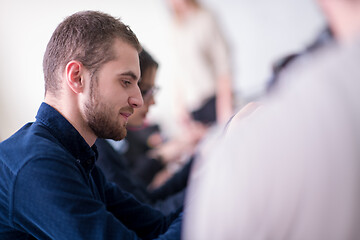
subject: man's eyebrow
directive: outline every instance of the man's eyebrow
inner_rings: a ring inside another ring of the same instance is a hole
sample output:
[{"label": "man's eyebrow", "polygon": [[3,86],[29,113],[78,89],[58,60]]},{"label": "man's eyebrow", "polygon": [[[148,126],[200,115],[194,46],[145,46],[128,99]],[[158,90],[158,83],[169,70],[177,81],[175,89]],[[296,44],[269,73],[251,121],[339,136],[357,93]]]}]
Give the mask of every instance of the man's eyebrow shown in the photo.
[{"label": "man's eyebrow", "polygon": [[135,73],[131,71],[126,71],[128,72],[124,72],[117,75],[122,76],[126,76],[130,77],[134,80],[138,80],[139,78]]}]

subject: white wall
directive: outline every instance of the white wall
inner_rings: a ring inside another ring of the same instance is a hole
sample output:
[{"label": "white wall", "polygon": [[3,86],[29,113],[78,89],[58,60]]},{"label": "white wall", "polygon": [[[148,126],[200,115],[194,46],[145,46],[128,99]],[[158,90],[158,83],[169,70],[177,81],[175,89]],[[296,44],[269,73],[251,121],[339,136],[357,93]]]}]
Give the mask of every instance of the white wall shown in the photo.
[{"label": "white wall", "polygon": [[[167,100],[171,92],[171,69],[177,66],[172,65],[172,50],[168,43],[168,16],[165,0],[68,0],[55,1],[43,0],[22,1],[18,0],[0,0],[0,139],[5,139],[13,133],[26,122],[34,120],[38,108],[43,99],[44,92],[42,70],[42,60],[46,45],[54,29],[65,17],[79,10],[100,10],[120,18],[131,27],[145,47],[149,50],[160,63],[160,67],[157,81],[162,89],[159,93],[156,106],[152,109],[150,118],[158,121],[164,125],[165,130],[171,130],[171,103]],[[245,96],[250,95],[261,90],[268,71],[268,64],[276,57],[286,53],[290,50],[296,50],[308,42],[318,29],[322,21],[312,0],[275,0],[271,1],[259,0],[203,0],[206,4],[215,9],[224,26],[224,30],[230,40],[234,56],[235,76],[234,81],[237,89]]]},{"label": "white wall", "polygon": [[158,52],[161,57],[162,46],[166,46],[166,36],[164,29],[165,6],[161,0],[119,0],[115,1],[105,0],[100,1],[92,0],[63,0],[59,1],[39,0],[24,1],[14,0],[0,0],[0,124],[0,139],[5,139],[25,123],[34,120],[38,108],[43,99],[44,91],[42,69],[42,60],[46,45],[52,33],[58,24],[67,16],[77,11],[84,10],[100,10],[120,18],[133,29],[145,46],[149,45],[151,52]]},{"label": "white wall", "polygon": [[300,50],[305,46],[311,42],[323,26],[323,18],[316,4],[316,0],[224,0],[220,1],[216,0],[201,0],[205,3],[217,14],[224,27],[225,34],[227,35],[233,50],[234,72],[235,83],[239,92],[247,97],[253,94],[257,94],[263,90],[264,83],[270,75],[270,65],[277,59],[287,54]]}]

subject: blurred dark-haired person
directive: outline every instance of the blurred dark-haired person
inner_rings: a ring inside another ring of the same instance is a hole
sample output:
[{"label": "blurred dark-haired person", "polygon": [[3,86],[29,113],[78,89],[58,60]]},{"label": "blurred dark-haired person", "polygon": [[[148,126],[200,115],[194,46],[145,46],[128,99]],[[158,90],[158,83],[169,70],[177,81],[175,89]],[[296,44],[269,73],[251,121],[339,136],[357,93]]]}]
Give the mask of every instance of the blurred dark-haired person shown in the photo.
[{"label": "blurred dark-haired person", "polygon": [[128,139],[120,141],[116,141],[109,139],[103,139],[99,138],[95,141],[99,155],[96,164],[103,172],[107,179],[117,184],[121,189],[131,193],[134,197],[140,201],[148,204],[166,214],[177,211],[183,206],[184,196],[183,188],[175,188],[174,184],[170,185],[171,191],[166,191],[158,189],[155,194],[148,190],[147,185],[143,182],[141,177],[136,173],[136,169],[142,169],[144,173],[155,174],[150,172],[163,164],[160,161],[146,156],[144,149],[147,142],[142,130],[146,129],[145,119],[150,108],[155,102],[154,95],[157,88],[155,84],[156,75],[158,68],[158,63],[144,48],[139,54],[141,78],[139,85],[144,103],[141,107],[134,109],[134,113],[129,118],[127,128],[128,133],[132,133],[131,139],[137,139],[136,141]]}]

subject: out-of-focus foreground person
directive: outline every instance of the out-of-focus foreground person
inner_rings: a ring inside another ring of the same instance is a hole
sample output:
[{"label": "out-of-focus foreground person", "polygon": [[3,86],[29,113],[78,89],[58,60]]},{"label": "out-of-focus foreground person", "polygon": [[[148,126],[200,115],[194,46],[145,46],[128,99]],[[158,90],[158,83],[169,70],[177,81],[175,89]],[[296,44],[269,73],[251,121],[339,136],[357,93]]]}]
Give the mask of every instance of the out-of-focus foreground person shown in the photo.
[{"label": "out-of-focus foreground person", "polygon": [[263,100],[261,108],[245,120],[233,121],[224,138],[206,159],[195,162],[191,179],[184,222],[184,239],[317,239],[336,240],[341,239],[354,240],[360,238],[360,230],[358,226],[360,215],[360,151],[359,147],[360,137],[360,69],[358,65],[360,58],[360,0],[317,0],[327,19],[329,26],[332,30],[336,41],[312,55],[310,59],[283,74],[275,92]]},{"label": "out-of-focus foreground person", "polygon": [[181,218],[174,214],[166,217],[149,206],[142,204],[126,192],[122,191],[113,183],[107,182],[102,172],[95,164],[97,152],[94,142],[98,137],[119,140],[125,137],[127,121],[135,109],[141,107],[143,102],[138,83],[140,73],[138,53],[141,49],[138,39],[128,26],[111,16],[104,13],[93,11],[86,11],[73,14],[60,23],[52,35],[46,49],[43,64],[45,83],[45,99],[38,111],[35,122],[27,124],[8,139],[0,143],[0,239],[151,239],[157,238],[166,239],[180,239]]}]

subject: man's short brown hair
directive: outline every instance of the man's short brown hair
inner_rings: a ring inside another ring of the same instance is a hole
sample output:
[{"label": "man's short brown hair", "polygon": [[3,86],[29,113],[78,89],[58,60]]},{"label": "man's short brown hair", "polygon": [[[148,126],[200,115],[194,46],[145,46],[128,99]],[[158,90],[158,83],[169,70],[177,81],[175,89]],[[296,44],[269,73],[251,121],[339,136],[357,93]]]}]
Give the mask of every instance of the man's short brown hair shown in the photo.
[{"label": "man's short brown hair", "polygon": [[116,58],[115,57],[112,47],[115,39],[120,39],[133,46],[139,53],[142,49],[136,36],[129,27],[116,18],[104,13],[95,11],[83,11],[74,14],[66,18],[55,30],[47,46],[44,56],[43,63],[43,67],[45,83],[45,93],[49,91],[55,94],[60,85],[60,77],[61,72],[69,61],[74,60],[80,61],[93,75],[103,64]]}]

